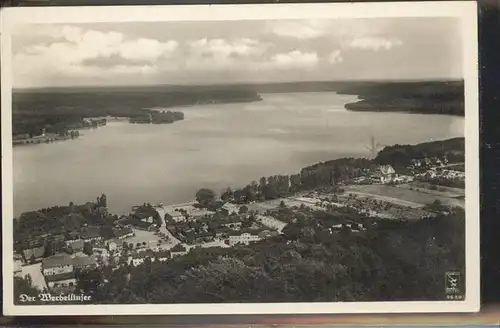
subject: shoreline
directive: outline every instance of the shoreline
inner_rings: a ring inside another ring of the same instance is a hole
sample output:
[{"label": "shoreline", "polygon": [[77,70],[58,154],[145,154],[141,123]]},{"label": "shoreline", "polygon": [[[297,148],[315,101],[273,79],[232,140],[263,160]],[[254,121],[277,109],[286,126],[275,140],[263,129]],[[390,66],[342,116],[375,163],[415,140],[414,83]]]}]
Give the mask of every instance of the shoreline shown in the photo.
[{"label": "shoreline", "polygon": [[[277,173],[273,176],[282,176],[280,175],[291,176],[297,174],[302,174],[302,171],[330,163],[345,160],[345,159],[356,160],[375,162],[375,158],[371,159],[364,157],[351,157],[349,158],[340,156],[326,161],[311,161],[311,164],[307,165],[301,169],[297,170],[293,172],[283,173]],[[379,151],[378,156],[383,153],[387,149],[389,149],[400,146],[405,147],[417,147],[421,145],[434,143],[435,144],[440,144],[447,143],[454,140],[465,140],[465,137],[456,137],[440,140],[426,141],[413,144],[409,145],[396,145],[388,146],[383,149]],[[27,211],[23,211],[18,215],[14,215],[12,219],[17,219],[21,216],[26,213],[34,212],[38,211],[43,208],[48,208],[53,207],[64,206],[66,205],[47,205],[47,206]],[[171,202],[160,202],[165,206],[172,206],[180,204],[194,202],[193,198],[189,198],[181,201]],[[246,187],[241,185],[227,185],[227,187],[235,190]],[[123,211],[113,211],[112,210],[113,214],[121,215],[125,215],[131,210],[125,210]],[[253,180],[258,181],[259,177]],[[134,205],[127,207],[130,209]]]},{"label": "shoreline", "polygon": [[361,99],[356,102],[348,103],[344,106],[347,111],[358,112],[367,112],[378,113],[376,112],[385,113],[390,112],[397,113],[410,114],[433,115],[442,115],[456,117],[465,117],[464,113],[460,113],[434,112],[429,112],[424,108],[420,107],[416,108],[414,107],[410,107],[403,109],[404,106],[388,107],[384,107],[384,105],[376,105],[372,103],[368,100],[359,98]]}]

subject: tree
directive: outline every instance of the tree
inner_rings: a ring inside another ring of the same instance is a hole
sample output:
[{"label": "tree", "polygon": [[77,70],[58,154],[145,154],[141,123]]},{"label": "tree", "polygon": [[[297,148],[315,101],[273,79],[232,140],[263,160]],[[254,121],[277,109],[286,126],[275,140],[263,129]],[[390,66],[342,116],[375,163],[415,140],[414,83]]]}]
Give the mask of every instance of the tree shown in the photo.
[{"label": "tree", "polygon": [[99,197],[97,199],[97,205],[101,207],[107,208],[107,198],[105,194],[104,193]]},{"label": "tree", "polygon": [[207,205],[211,203],[215,200],[216,196],[216,193],[212,190],[207,188],[203,188],[199,190],[198,190],[196,194],[196,199],[200,204]]},{"label": "tree", "polygon": [[300,174],[295,174],[290,176],[290,183],[291,187],[290,188],[292,192],[295,192],[300,190],[301,186],[301,181]]},{"label": "tree", "polygon": [[41,291],[35,286],[33,284],[31,276],[28,273],[24,278],[18,277],[14,277],[14,304],[23,304],[22,302],[21,295],[26,295],[34,297],[38,300],[38,296]]},{"label": "tree", "polygon": [[263,193],[264,199],[269,200],[275,199],[278,197],[278,193],[276,188],[275,185],[271,184],[268,184],[264,186]]},{"label": "tree", "polygon": [[93,247],[91,243],[86,242],[84,243],[83,252],[88,255],[89,255],[89,256],[93,254]]},{"label": "tree", "polygon": [[248,211],[248,207],[246,205],[242,205],[239,209],[239,214],[246,214]]},{"label": "tree", "polygon": [[53,243],[50,239],[49,241],[46,241],[45,246],[44,253],[43,257],[49,257],[53,255],[54,255],[54,250]]},{"label": "tree", "polygon": [[232,189],[229,187],[228,187],[225,192],[222,193],[221,198],[223,201],[227,201],[232,200],[234,196],[233,193]]},{"label": "tree", "polygon": [[247,185],[243,190],[244,197],[246,202],[251,202],[257,200],[257,190],[251,185]]}]

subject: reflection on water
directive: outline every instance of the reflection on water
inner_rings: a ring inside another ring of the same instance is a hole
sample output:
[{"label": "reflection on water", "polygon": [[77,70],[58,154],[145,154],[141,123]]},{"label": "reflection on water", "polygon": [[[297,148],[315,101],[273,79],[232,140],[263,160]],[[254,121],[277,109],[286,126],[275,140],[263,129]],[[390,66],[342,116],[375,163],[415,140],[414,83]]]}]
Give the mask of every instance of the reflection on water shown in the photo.
[{"label": "reflection on water", "polygon": [[397,113],[349,112],[343,109],[343,104],[357,100],[356,96],[340,95],[333,93],[297,93],[293,94],[264,94],[262,102],[182,107],[186,120],[169,125],[145,125],[116,122],[97,130],[90,130],[78,139],[54,144],[18,147],[14,148],[14,208],[16,216],[23,212],[49,206],[67,204],[71,201],[82,202],[94,199],[100,193],[107,193],[110,211],[120,213],[128,212],[133,205],[145,202],[175,203],[192,199],[198,187],[209,187],[219,192],[229,186],[240,186],[267,175],[296,172],[306,165],[345,156],[365,157],[370,155],[366,148],[373,134],[381,145],[415,143],[464,135],[464,119],[459,117]]}]

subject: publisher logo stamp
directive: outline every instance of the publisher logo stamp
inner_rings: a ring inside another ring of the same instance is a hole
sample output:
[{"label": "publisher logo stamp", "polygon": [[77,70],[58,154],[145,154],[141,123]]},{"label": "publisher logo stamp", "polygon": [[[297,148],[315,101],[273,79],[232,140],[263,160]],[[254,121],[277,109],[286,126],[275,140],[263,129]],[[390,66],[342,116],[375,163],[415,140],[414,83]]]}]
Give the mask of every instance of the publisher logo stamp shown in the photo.
[{"label": "publisher logo stamp", "polygon": [[460,272],[446,272],[445,275],[445,292],[447,296],[447,299],[458,300],[464,299],[463,298],[461,291],[461,276]]}]

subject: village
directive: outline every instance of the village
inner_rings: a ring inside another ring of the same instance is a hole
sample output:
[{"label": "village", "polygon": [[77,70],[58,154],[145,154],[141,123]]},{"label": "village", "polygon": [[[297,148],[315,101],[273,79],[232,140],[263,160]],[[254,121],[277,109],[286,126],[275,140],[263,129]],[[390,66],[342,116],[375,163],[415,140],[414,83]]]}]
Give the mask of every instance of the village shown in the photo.
[{"label": "village", "polygon": [[42,290],[65,291],[76,288],[78,272],[98,268],[128,266],[136,267],[147,261],[167,262],[176,257],[186,255],[193,249],[215,247],[225,248],[251,244],[281,234],[287,225],[296,222],[298,217],[311,218],[323,215],[317,213],[335,213],[343,210],[354,211],[359,214],[360,220],[341,218],[320,222],[322,228],[330,234],[348,230],[352,233],[361,233],[381,219],[417,220],[435,215],[428,205],[438,202],[442,205],[464,207],[464,189],[433,185],[432,178],[463,182],[465,178],[461,163],[448,164],[445,160],[432,159],[423,161],[412,161],[411,175],[397,174],[394,168],[389,165],[379,165],[373,170],[367,170],[362,176],[339,184],[340,192],[303,191],[275,199],[239,204],[233,199],[223,201],[219,199],[216,206],[208,206],[197,201],[168,205],[159,204],[155,205],[147,204],[133,207],[130,215],[124,215],[113,222],[113,227],[104,232],[102,227],[86,225],[68,235],[46,236],[58,242],[53,244],[48,257],[46,245],[24,249],[21,253],[14,253],[14,274],[19,277],[30,276],[34,285]]}]

